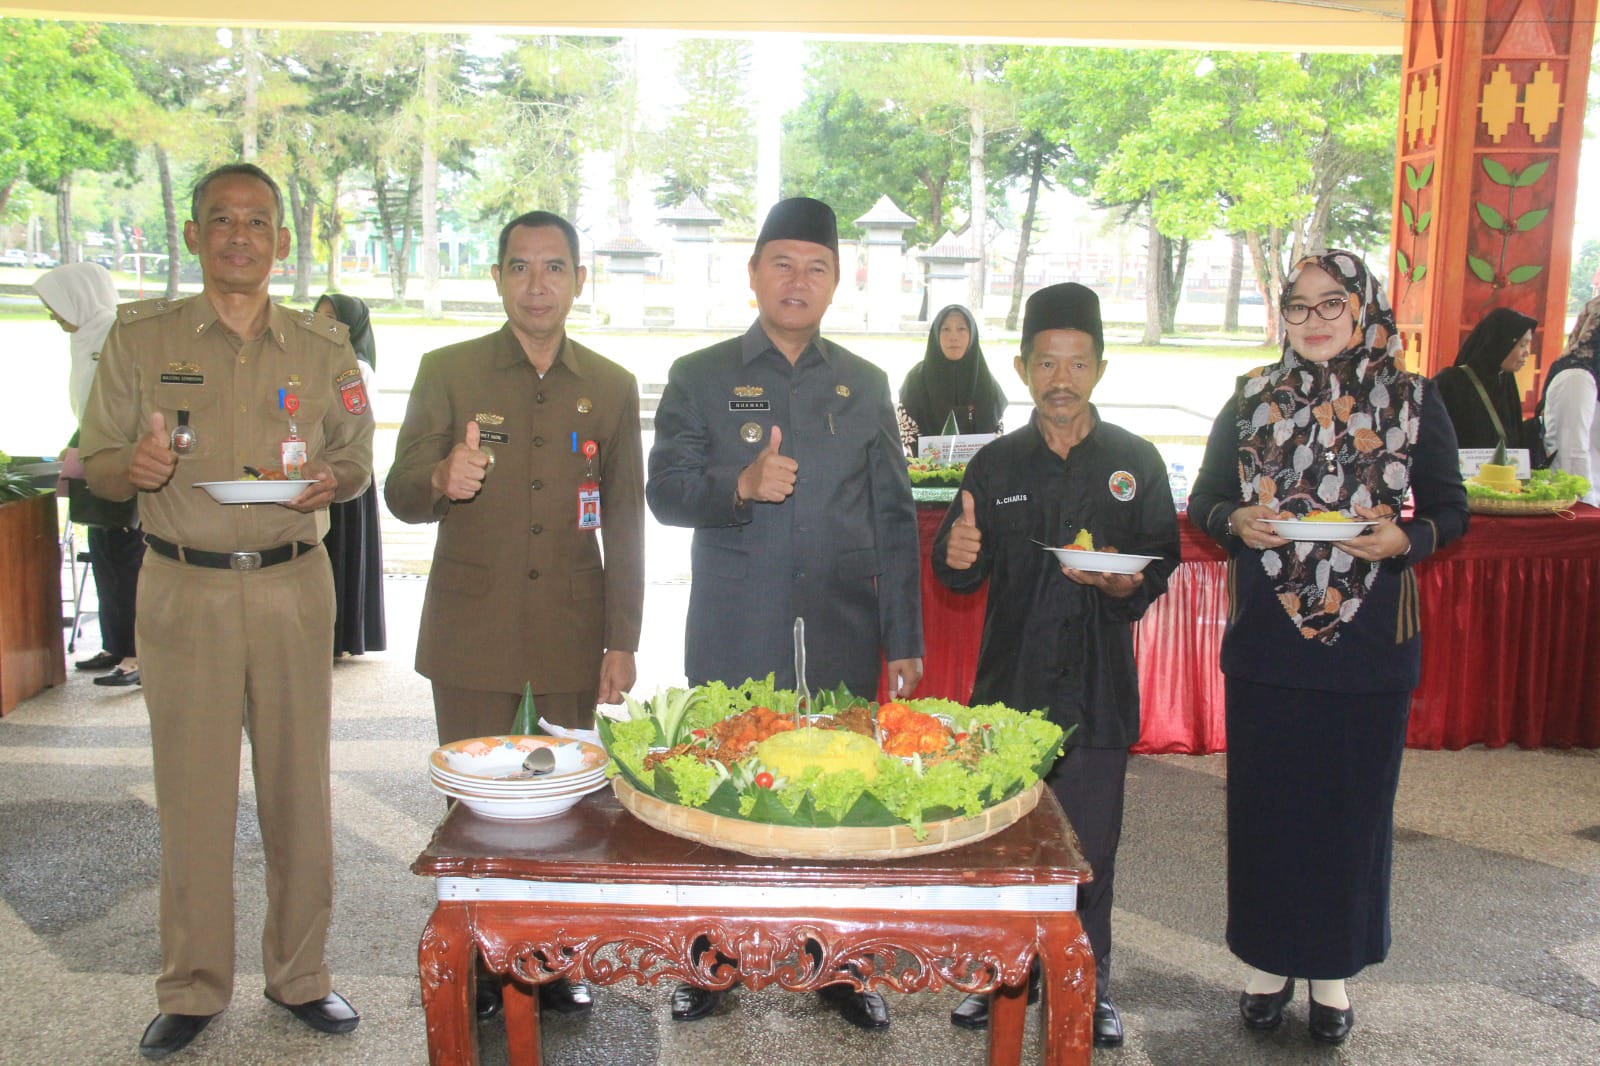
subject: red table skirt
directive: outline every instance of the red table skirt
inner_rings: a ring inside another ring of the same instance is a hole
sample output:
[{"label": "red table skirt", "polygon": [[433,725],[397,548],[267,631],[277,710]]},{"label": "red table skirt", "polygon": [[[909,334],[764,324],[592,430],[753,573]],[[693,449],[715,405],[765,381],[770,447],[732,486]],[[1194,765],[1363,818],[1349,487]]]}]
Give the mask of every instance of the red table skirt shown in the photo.
[{"label": "red table skirt", "polygon": [[[1579,504],[1575,521],[1557,517],[1505,518],[1474,515],[1468,535],[1418,566],[1424,636],[1421,683],[1412,701],[1408,746],[1455,750],[1472,744],[1600,748],[1600,510]],[[1217,665],[1227,609],[1225,553],[1181,518],[1182,562],[1166,594],[1153,605],[1135,631],[1143,711],[1139,753],[1211,753],[1226,749],[1223,680]],[[944,505],[919,507],[926,673],[915,695],[969,700],[982,630],[985,594],[956,595],[937,583],[928,561]]]}]

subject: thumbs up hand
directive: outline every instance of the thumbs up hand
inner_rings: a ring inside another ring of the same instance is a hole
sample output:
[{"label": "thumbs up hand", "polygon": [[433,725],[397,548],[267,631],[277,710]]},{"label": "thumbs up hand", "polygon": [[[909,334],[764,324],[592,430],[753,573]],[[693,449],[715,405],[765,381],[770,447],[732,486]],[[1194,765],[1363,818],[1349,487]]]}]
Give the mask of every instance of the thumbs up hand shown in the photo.
[{"label": "thumbs up hand", "polygon": [[951,570],[963,570],[971,568],[981,555],[982,536],[976,522],[974,497],[964,488],[961,492],[962,513],[951,526],[946,538],[945,563]]},{"label": "thumbs up hand", "polygon": [[434,490],[449,499],[458,502],[472,499],[480,492],[489,467],[493,461],[492,456],[480,449],[480,429],[476,420],[467,424],[463,441],[454,445],[446,457],[436,464],[431,477],[431,483]]},{"label": "thumbs up hand", "polygon": [[171,450],[169,433],[162,413],[158,411],[150,413],[147,432],[139,439],[128,469],[128,479],[138,489],[145,491],[157,491],[167,484],[173,475],[179,457]]},{"label": "thumbs up hand", "polygon": [[740,500],[780,503],[793,493],[799,465],[795,459],[781,454],[782,433],[779,426],[773,425],[768,443],[759,453],[754,461],[742,470],[738,478],[736,492]]}]

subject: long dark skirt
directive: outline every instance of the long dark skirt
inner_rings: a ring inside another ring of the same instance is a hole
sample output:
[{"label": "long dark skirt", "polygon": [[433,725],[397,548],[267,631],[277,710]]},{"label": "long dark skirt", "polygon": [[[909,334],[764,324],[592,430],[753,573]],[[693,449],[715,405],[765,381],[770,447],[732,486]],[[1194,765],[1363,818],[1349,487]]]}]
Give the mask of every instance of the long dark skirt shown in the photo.
[{"label": "long dark skirt", "polygon": [[1226,679],[1228,878],[1227,945],[1245,963],[1271,973],[1321,980],[1343,979],[1386,957],[1391,939],[1389,913],[1394,803],[1404,745],[1410,693],[1350,694],[1280,688],[1231,678]]},{"label": "long dark skirt", "polygon": [[337,607],[332,654],[360,655],[368,651],[383,651],[386,647],[378,492],[374,483],[358,499],[331,505],[329,509],[330,527],[324,541],[332,567]]}]

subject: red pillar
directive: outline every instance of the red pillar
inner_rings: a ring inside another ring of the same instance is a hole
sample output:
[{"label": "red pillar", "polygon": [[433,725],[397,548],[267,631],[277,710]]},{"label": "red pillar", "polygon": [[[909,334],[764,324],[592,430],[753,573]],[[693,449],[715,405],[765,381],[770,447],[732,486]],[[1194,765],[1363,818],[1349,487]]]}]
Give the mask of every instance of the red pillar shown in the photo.
[{"label": "red pillar", "polygon": [[1453,362],[1461,341],[1488,310],[1508,306],[1538,319],[1533,356],[1521,377],[1529,389],[1560,352],[1564,336],[1579,158],[1597,0],[1407,0],[1390,291],[1411,369],[1430,375]]}]

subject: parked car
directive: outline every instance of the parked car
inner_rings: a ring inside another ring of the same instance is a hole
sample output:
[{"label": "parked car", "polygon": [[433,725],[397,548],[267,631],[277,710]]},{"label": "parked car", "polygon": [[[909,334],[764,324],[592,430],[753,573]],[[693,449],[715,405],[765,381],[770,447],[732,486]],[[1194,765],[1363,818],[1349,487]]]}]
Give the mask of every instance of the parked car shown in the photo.
[{"label": "parked car", "polygon": [[48,269],[59,265],[59,261],[55,258],[43,252],[34,252],[32,255],[32,265],[36,267]]},{"label": "parked car", "polygon": [[29,257],[25,250],[19,249],[6,249],[0,256],[0,266],[25,267],[29,265]]}]

